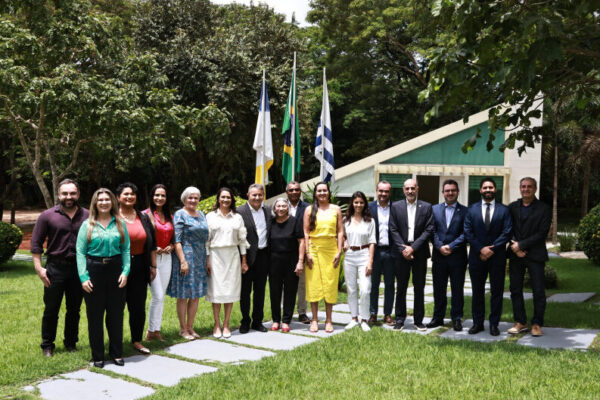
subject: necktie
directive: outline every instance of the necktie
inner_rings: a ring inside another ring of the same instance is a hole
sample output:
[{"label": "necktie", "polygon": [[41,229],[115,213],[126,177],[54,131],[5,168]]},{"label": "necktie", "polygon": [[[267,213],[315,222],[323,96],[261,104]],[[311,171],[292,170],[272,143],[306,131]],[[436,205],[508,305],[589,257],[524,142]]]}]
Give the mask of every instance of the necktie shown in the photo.
[{"label": "necktie", "polygon": [[491,222],[490,213],[490,203],[486,203],[486,208],[484,224],[485,223],[486,230],[489,230],[490,222]]}]

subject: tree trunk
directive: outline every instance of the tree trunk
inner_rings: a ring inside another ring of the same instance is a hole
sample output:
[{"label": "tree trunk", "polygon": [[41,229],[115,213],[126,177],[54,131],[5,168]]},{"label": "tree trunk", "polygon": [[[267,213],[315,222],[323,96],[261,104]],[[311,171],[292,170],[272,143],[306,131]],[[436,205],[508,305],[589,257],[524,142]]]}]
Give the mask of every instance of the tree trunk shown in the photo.
[{"label": "tree trunk", "polygon": [[590,160],[586,158],[584,161],[583,180],[582,194],[581,211],[581,216],[582,218],[586,216],[588,212],[589,204],[588,200],[589,196],[590,179],[591,169],[591,164]]},{"label": "tree trunk", "polygon": [[558,185],[558,133],[555,129],[554,152],[554,169],[553,190],[553,194],[552,227],[551,231],[552,233],[552,243],[555,244],[558,242],[557,231],[557,207]]}]

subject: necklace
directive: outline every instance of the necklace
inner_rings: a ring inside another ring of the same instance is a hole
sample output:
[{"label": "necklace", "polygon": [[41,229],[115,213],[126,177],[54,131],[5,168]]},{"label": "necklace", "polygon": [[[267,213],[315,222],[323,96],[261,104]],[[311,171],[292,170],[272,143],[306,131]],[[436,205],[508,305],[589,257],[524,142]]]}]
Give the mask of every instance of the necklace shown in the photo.
[{"label": "necklace", "polygon": [[120,210],[120,214],[123,219],[128,223],[130,224],[134,222],[135,222],[135,220],[137,215],[134,210],[134,212],[132,218],[131,216],[127,216],[121,211]]}]

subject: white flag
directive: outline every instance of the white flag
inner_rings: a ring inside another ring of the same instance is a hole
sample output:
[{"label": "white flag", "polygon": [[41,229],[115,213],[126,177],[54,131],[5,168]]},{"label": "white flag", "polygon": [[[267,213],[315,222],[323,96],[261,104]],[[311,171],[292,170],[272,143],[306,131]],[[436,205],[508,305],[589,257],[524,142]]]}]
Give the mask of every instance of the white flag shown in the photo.
[{"label": "white flag", "polygon": [[320,177],[321,181],[329,182],[333,184],[335,180],[335,174],[332,135],[332,133],[327,85],[325,73],[325,67],[323,73],[323,93],[322,110],[315,145],[315,155],[321,164],[320,173]]},{"label": "white flag", "polygon": [[268,183],[268,171],[273,164],[273,152],[271,132],[271,127],[269,101],[267,90],[265,75],[265,71],[263,71],[263,78],[261,90],[261,95],[258,118],[253,148],[256,152],[256,166],[255,183],[261,184],[266,186]]}]

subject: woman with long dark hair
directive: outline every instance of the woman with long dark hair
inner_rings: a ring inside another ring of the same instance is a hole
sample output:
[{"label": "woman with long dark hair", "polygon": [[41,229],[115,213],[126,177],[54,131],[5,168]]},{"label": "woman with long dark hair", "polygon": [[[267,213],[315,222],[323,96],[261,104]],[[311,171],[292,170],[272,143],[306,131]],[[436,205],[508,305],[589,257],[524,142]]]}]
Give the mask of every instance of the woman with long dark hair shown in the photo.
[{"label": "woman with long dark hair", "polygon": [[174,216],[175,242],[175,249],[176,257],[173,257],[173,265],[170,282],[166,292],[171,296],[177,298],[177,313],[180,325],[180,336],[188,340],[192,340],[200,338],[193,328],[200,298],[206,295],[207,289],[207,257],[206,242],[209,234],[207,220],[203,212],[197,209],[201,194],[198,188],[191,186],[182,191],[181,198],[184,207],[176,212]]},{"label": "woman with long dark hair", "polygon": [[126,294],[126,301],[129,314],[129,322],[132,346],[141,354],[150,354],[150,350],[142,344],[146,313],[147,285],[156,277],[156,249],[155,232],[148,215],[142,213],[136,208],[137,202],[137,185],[126,181],[117,187],[116,193],[119,204],[119,213],[122,219],[126,224],[130,239],[131,255],[131,269]]},{"label": "woman with long dark hair", "polygon": [[[207,245],[208,258],[207,265],[209,271],[208,288],[206,299],[212,303],[214,322],[213,337],[218,338],[222,337],[228,338],[232,335],[229,324],[233,303],[240,300],[241,286],[241,275],[249,269],[246,260],[246,251],[249,245],[246,239],[247,232],[241,215],[236,212],[235,198],[231,189],[224,187],[218,190],[214,207],[212,212],[208,213],[207,218],[210,234]],[[224,315],[223,326],[220,322],[220,314],[221,304],[224,304]]]},{"label": "woman with long dark hair", "polygon": [[318,303],[321,299],[325,299],[326,309],[326,318],[325,331],[329,333],[334,331],[331,318],[333,304],[337,303],[339,272],[338,267],[343,249],[344,236],[341,210],[339,206],[330,203],[330,191],[327,182],[320,182],[315,185],[313,196],[313,203],[307,209],[304,215],[304,229],[306,252],[306,259],[308,267],[306,271],[306,300],[311,303],[312,317],[310,332],[318,332]]},{"label": "woman with long dark hair", "polygon": [[126,227],[119,215],[117,201],[113,193],[108,189],[100,188],[92,195],[89,218],[83,222],[78,233],[76,248],[77,268],[84,292],[87,314],[89,339],[94,367],[104,367],[104,317],[106,313],[106,326],[109,338],[109,355],[117,365],[125,365],[122,356],[123,332],[123,315],[125,300],[125,289],[130,269],[130,241]]},{"label": "woman with long dark hair", "polygon": [[151,283],[150,288],[152,297],[148,312],[149,318],[146,340],[150,341],[155,339],[164,341],[160,331],[161,327],[164,304],[164,297],[170,280],[172,267],[172,253],[174,246],[174,228],[170,211],[169,200],[166,186],[161,184],[155,184],[150,191],[149,208],[143,211],[149,218],[155,230],[157,250],[156,259],[157,272],[155,278]]},{"label": "woman with long dark hair", "polygon": [[[345,329],[350,329],[359,325],[359,314],[360,316],[360,325],[363,331],[370,331],[368,323],[371,285],[371,275],[376,241],[375,224],[370,212],[366,196],[363,192],[357,191],[352,196],[344,220],[345,242],[344,247],[345,251],[344,263],[345,281],[347,286],[348,302],[352,319]],[[358,295],[360,289],[360,314]]]}]

